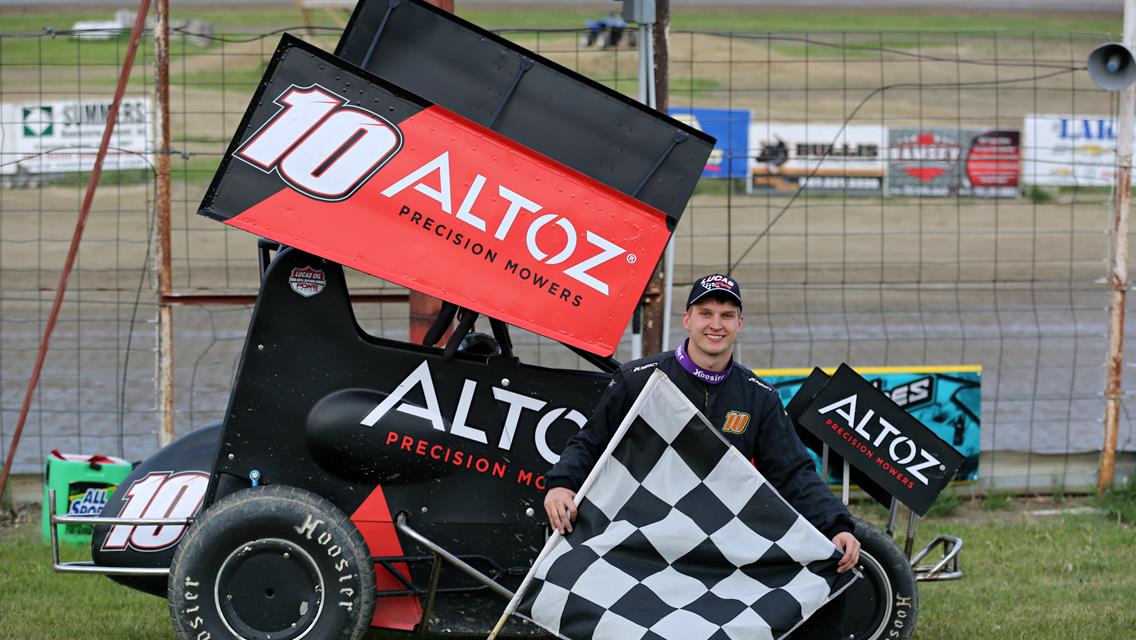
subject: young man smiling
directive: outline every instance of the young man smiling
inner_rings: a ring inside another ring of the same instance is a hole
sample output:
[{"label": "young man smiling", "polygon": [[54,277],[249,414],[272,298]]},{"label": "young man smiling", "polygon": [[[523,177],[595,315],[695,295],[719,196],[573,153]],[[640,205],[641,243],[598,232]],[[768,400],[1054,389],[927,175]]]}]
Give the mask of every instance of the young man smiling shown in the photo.
[{"label": "young man smiling", "polygon": [[[576,513],[574,496],[653,371],[657,369],[665,373],[733,447],[739,449],[794,508],[844,552],[837,571],[846,572],[858,563],[860,544],[853,535],[854,523],[846,508],[823,483],[782,406],[776,391],[733,358],[734,343],[744,324],[740,286],[732,278],[721,274],[712,274],[696,280],[688,298],[682,324],[689,336],[674,350],[625,364],[616,372],[584,428],[567,445],[558,462],[546,475],[548,489],[544,504],[551,526],[562,534],[571,532]],[[837,598],[793,632],[792,639],[839,639],[843,614],[843,598]]]}]

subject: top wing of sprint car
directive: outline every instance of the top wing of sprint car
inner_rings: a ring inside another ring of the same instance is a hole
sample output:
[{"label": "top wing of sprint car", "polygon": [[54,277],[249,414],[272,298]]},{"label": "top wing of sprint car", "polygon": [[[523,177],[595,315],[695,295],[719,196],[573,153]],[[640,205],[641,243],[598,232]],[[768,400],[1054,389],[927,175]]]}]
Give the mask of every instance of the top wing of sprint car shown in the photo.
[{"label": "top wing of sprint car", "polygon": [[[499,102],[487,116],[482,94],[463,102],[444,92],[436,103],[408,88],[288,37],[284,38],[201,207],[204,215],[425,293],[602,356],[613,353],[712,148],[713,140],[677,121],[658,114],[534,55],[530,58],[481,35],[468,45],[511,69],[511,85],[489,84]],[[400,4],[385,21],[377,49],[406,29],[421,30],[429,59],[433,21],[402,25],[398,16],[441,16],[414,2]],[[458,49],[437,62],[467,81]],[[463,31],[446,22],[446,42],[462,42]],[[401,78],[398,74],[381,65],[374,72]],[[437,94],[435,82],[421,82],[423,89]],[[596,102],[595,113],[582,109]],[[525,99],[535,93],[544,100]]]}]

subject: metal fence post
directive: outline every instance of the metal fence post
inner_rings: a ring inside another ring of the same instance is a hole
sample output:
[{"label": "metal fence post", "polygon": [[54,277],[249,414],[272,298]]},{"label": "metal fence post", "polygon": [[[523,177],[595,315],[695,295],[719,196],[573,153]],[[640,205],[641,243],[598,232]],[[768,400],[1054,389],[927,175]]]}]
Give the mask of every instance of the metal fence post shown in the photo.
[{"label": "metal fence post", "polygon": [[[1113,201],[1114,211],[1112,230],[1109,280],[1110,294],[1110,312],[1108,330],[1109,347],[1104,436],[1096,491],[1101,494],[1113,481],[1118,436],[1118,425],[1121,405],[1123,364],[1123,346],[1128,264],[1129,207],[1131,202],[1131,180],[1133,141],[1133,121],[1136,117],[1136,86],[1130,85],[1121,91],[1118,129],[1117,170]],[[1131,50],[1136,42],[1136,0],[1125,0],[1123,42]]]},{"label": "metal fence post", "polygon": [[155,87],[157,108],[158,146],[156,157],[156,255],[159,296],[158,349],[157,359],[158,379],[158,399],[160,422],[158,441],[160,448],[172,442],[174,434],[173,348],[172,307],[169,299],[172,289],[171,276],[170,171],[169,84],[169,21],[168,0],[158,0],[156,7],[155,42]]}]

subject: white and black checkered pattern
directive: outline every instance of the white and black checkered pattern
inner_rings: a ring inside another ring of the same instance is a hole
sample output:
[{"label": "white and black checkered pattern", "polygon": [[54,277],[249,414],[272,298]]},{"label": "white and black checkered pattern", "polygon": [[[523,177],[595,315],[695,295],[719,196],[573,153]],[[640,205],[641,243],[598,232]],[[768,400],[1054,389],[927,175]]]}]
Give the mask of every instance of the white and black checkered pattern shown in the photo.
[{"label": "white and black checkered pattern", "polygon": [[565,537],[553,536],[512,605],[517,613],[566,639],[660,640],[771,640],[785,635],[854,580],[852,573],[836,574],[836,564],[841,555],[831,542],[791,508],[739,452],[728,445],[665,375],[656,372],[577,496],[578,515],[572,532]]}]

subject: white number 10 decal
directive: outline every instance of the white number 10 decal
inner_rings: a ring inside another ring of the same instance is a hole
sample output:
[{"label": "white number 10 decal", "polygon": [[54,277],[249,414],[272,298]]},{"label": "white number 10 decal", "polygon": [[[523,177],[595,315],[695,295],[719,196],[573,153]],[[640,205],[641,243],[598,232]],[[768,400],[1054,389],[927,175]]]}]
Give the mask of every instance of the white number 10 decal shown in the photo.
[{"label": "white number 10 decal", "polygon": [[[125,503],[118,517],[127,518],[186,518],[196,514],[201,505],[208,487],[208,475],[198,472],[171,474],[167,472],[152,473],[133,483],[127,491]],[[141,551],[154,551],[168,547],[179,540],[186,527],[178,525],[153,526],[115,525],[107,535],[101,548],[105,550],[123,550],[130,546]]]},{"label": "white number 10 decal", "polygon": [[344,106],[345,100],[314,84],[304,89],[291,87],[277,98],[276,103],[282,107],[259,131],[236,151],[235,156],[266,172],[277,171],[282,179],[295,189],[317,199],[336,201],[348,197],[398,151],[402,143],[401,132],[378,115],[357,107]]}]

